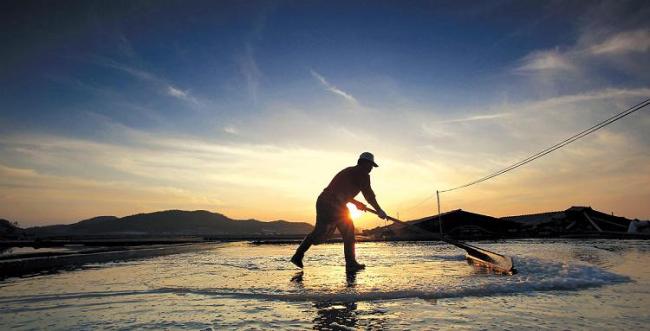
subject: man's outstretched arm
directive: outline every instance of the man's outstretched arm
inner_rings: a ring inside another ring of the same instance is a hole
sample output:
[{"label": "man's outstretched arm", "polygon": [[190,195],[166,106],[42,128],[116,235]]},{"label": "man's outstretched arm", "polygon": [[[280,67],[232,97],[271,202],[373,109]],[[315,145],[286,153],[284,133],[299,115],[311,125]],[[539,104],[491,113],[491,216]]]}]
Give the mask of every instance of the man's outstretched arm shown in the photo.
[{"label": "man's outstretched arm", "polygon": [[361,191],[366,201],[377,211],[377,215],[381,218],[384,219],[386,218],[386,214],[377,202],[376,197],[374,192],[370,186]]}]

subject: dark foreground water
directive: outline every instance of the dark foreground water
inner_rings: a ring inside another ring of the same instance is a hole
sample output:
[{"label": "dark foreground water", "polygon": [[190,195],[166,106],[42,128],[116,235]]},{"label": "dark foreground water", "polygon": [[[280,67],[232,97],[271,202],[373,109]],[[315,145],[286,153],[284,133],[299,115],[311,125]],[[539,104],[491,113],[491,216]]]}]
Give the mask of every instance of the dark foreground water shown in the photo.
[{"label": "dark foreground water", "polygon": [[245,243],[215,244],[213,248],[198,252],[160,257],[142,261],[95,265],[83,270],[26,278],[9,279],[0,283],[0,327],[5,330],[146,329],[261,329],[330,329],[334,330],[371,329],[491,329],[499,330],[542,329],[650,329],[650,243],[643,241],[603,240],[523,240],[498,243],[476,243],[482,247],[514,256],[519,275],[509,276],[489,274],[466,264],[463,251],[451,246],[433,242],[405,243],[363,243],[358,245],[359,260],[368,264],[368,269],[353,275],[345,275],[342,244],[319,245],[309,251],[305,260],[305,271],[301,272],[287,262],[295,245],[253,245]]}]

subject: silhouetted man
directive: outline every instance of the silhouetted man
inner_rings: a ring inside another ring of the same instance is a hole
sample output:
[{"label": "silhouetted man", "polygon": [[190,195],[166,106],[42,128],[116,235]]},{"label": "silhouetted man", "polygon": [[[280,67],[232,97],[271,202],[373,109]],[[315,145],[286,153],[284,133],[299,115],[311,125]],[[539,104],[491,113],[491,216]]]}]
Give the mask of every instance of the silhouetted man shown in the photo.
[{"label": "silhouetted man", "polygon": [[316,225],[312,232],[306,236],[291,259],[292,263],[301,268],[303,267],[302,260],[306,251],[314,244],[325,242],[337,228],[341,234],[344,242],[344,249],[346,264],[346,270],[353,271],[364,269],[365,265],[358,263],[355,256],[355,233],[353,223],[346,205],[349,201],[354,203],[358,209],[364,210],[365,206],[352,200],[360,191],[368,203],[377,211],[380,218],[385,219],[386,215],[377,202],[370,184],[370,178],[369,174],[373,168],[378,166],[374,161],[374,155],[368,152],[364,152],[360,155],[356,166],[345,168],[337,174],[319,196],[316,203]]}]

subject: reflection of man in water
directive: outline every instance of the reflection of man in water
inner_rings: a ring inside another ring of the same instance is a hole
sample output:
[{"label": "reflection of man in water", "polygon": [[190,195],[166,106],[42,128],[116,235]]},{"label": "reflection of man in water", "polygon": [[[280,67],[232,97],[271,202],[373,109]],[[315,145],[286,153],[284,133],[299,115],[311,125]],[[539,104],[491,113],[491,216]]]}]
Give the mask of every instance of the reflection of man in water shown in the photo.
[{"label": "reflection of man in water", "polygon": [[365,152],[360,155],[356,166],[345,168],[337,174],[319,196],[316,203],[317,218],[315,228],[302,242],[291,259],[292,263],[301,268],[303,267],[302,258],[312,244],[318,244],[326,241],[337,228],[341,234],[344,242],[344,249],[346,264],[346,270],[351,271],[363,269],[364,265],[357,262],[355,255],[355,241],[354,226],[346,205],[350,201],[363,210],[364,206],[352,200],[360,191],[368,203],[374,207],[380,218],[385,219],[386,215],[377,202],[370,184],[370,178],[369,174],[373,168],[378,166],[374,161],[373,154]]}]

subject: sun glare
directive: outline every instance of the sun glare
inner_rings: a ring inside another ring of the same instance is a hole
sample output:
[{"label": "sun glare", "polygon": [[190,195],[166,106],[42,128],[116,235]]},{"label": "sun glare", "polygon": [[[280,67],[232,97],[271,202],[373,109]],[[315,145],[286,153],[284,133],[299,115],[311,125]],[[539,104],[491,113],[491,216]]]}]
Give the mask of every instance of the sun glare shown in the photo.
[{"label": "sun glare", "polygon": [[355,205],[351,203],[347,203],[346,205],[349,211],[350,215],[350,216],[353,220],[359,218],[363,213],[364,212],[358,209],[357,209]]}]

